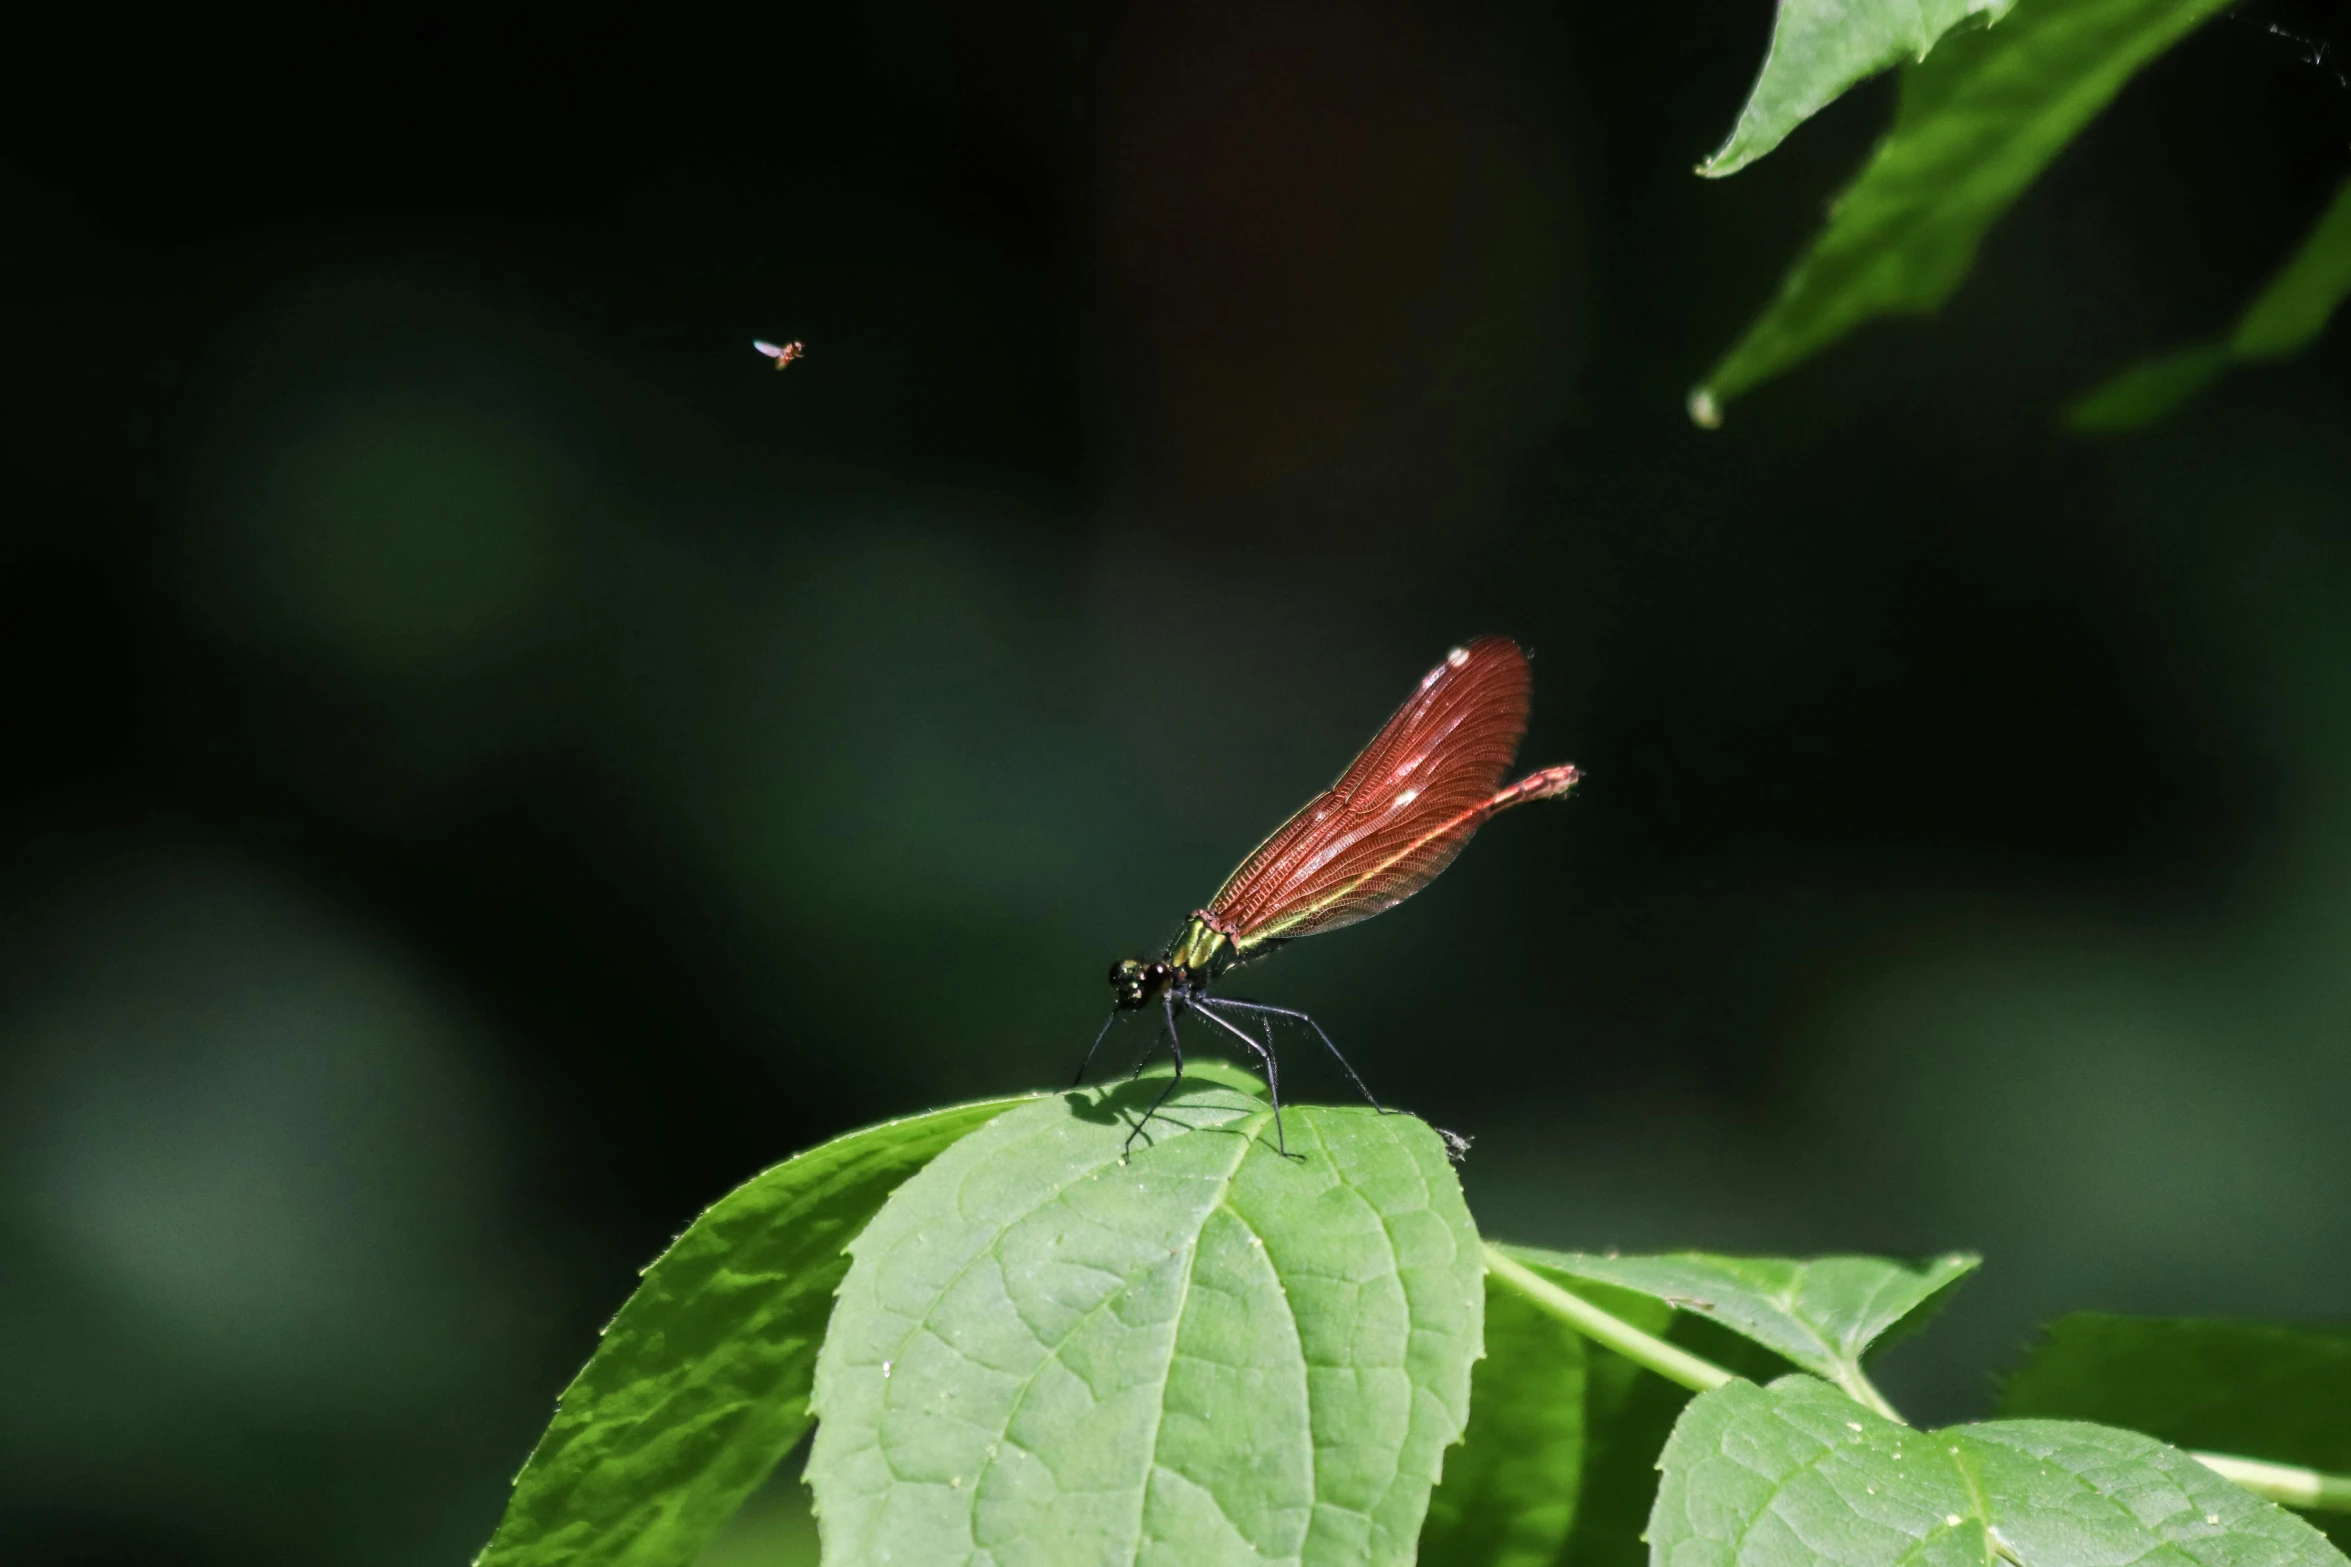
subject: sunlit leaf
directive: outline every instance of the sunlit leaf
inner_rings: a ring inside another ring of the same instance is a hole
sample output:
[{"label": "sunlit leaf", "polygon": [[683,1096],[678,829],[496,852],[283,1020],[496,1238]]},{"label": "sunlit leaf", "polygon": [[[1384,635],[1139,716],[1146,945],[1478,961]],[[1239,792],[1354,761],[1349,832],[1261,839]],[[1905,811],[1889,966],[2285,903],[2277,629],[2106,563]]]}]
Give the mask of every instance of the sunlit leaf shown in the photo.
[{"label": "sunlit leaf", "polygon": [[2016,0],[1780,0],[1768,51],[1757,81],[1727,141],[1697,171],[1709,177],[1728,176],[1769,152],[1796,127],[1861,80],[1905,61],[1923,59],[1942,36],[1966,22],[1996,22]]},{"label": "sunlit leaf", "polygon": [[2342,1558],[2303,1521],[2218,1476],[2186,1454],[2138,1433],[2070,1421],[2007,1420],[1925,1433],[1875,1415],[1818,1380],[1792,1375],[1765,1388],[1737,1381],[1692,1400],[1660,1459],[1664,1473],[1649,1531],[1654,1560],[1688,1567],[1812,1567],[1825,1560],[1847,1567],[1992,1567],[2002,1556],[2035,1567],[2109,1567],[2122,1562],[2181,1567],[2342,1567]]},{"label": "sunlit leaf", "polygon": [[2226,0],[2027,0],[1997,26],[1949,37],[1923,63],[1906,69],[1896,120],[1854,182],[1836,200],[1827,226],[1792,269],[1776,298],[1692,393],[1691,416],[1703,425],[1717,422],[1726,400],[1800,362],[1869,319],[1885,314],[1927,312],[1939,306],[1966,276],[1985,231],[2136,72],[2226,4]]},{"label": "sunlit leaf", "polygon": [[1512,1254],[1578,1281],[1593,1281],[1640,1292],[1681,1310],[1700,1314],[1784,1357],[1789,1363],[1832,1381],[1848,1382],[1871,1349],[1916,1328],[1938,1310],[1952,1289],[1981,1263],[1973,1254],[1955,1253],[1917,1263],[1857,1256],[1805,1260],[1684,1253],[1650,1256],[1608,1256],[1511,1248]]},{"label": "sunlit leaf", "polygon": [[562,1399],[555,1418],[518,1478],[505,1516],[479,1567],[665,1567],[690,1562],[809,1426],[807,1395],[835,1289],[850,1265],[843,1249],[905,1179],[971,1132],[1027,1100],[1007,1098],[931,1112],[846,1135],[757,1175],[709,1209],[652,1265]]},{"label": "sunlit leaf", "polygon": [[1418,1556],[1421,1567],[1552,1567],[1574,1523],[1583,1475],[1588,1353],[1584,1337],[1516,1292],[1488,1279],[1484,1333],[1485,1353],[1473,1375],[1470,1417],[1462,1444],[1446,1456],[1444,1477],[1432,1496]]},{"label": "sunlit leaf", "polygon": [[1131,1123],[1160,1085],[1148,1082],[1029,1106],[994,1121],[910,1180],[859,1238],[819,1362],[815,1403],[821,1420],[809,1468],[828,1562],[1163,1563],[1409,1563],[1443,1452],[1463,1431],[1483,1309],[1481,1250],[1441,1142],[1421,1121],[1362,1108],[1286,1107],[1290,1159],[1277,1155],[1267,1103],[1224,1086],[1186,1085],[1123,1156]]},{"label": "sunlit leaf", "polygon": [[2288,357],[2314,342],[2351,288],[2351,181],[2344,182],[2325,213],[2281,271],[2248,306],[2226,343],[2194,345],[2132,366],[2070,407],[2067,424],[2080,431],[2120,430],[2148,423],[2176,410],[2230,365]]},{"label": "sunlit leaf", "polygon": [[[2351,1329],[2324,1330],[2235,1321],[2146,1319],[2084,1313],[2061,1318],[2001,1390],[2000,1409],[2005,1415],[2065,1417],[2125,1427],[2183,1446],[2351,1474]],[[2351,1544],[2351,1517],[2313,1517],[2340,1545]]]}]

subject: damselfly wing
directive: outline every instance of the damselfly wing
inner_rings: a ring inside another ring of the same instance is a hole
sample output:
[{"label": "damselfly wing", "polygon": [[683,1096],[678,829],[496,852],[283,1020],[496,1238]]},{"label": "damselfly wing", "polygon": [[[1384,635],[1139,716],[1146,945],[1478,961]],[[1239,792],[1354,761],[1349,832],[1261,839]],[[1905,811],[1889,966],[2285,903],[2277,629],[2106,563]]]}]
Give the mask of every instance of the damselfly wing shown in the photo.
[{"label": "damselfly wing", "polygon": [[[1110,972],[1115,1007],[1093,1048],[1120,1014],[1159,1002],[1176,1071],[1153,1111],[1183,1076],[1179,1013],[1200,1019],[1243,1043],[1263,1064],[1274,1109],[1278,1148],[1285,1153],[1272,1029],[1274,1020],[1295,1021],[1316,1033],[1375,1109],[1379,1104],[1321,1027],[1301,1011],[1212,994],[1209,987],[1229,969],[1264,955],[1286,941],[1344,927],[1392,908],[1436,878],[1488,819],[1511,806],[1567,794],[1580,777],[1573,765],[1547,767],[1503,787],[1501,781],[1525,733],[1532,682],[1524,653],[1506,637],[1483,637],[1452,651],[1431,671],[1332,787],[1308,802],[1249,855],[1157,960],[1122,959]],[[1242,1025],[1255,1020],[1267,1028],[1262,1043]]]}]

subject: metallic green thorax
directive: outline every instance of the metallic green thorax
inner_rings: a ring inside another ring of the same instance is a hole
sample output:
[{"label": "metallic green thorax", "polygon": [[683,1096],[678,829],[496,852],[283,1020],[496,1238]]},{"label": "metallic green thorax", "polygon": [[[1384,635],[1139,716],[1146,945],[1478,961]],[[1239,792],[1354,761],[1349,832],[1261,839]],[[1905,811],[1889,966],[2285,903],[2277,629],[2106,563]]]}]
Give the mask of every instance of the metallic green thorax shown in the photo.
[{"label": "metallic green thorax", "polygon": [[1261,940],[1242,945],[1212,925],[1205,910],[1195,914],[1161,958],[1147,963],[1130,957],[1113,965],[1109,975],[1116,1010],[1134,1010],[1164,997],[1193,998],[1226,969],[1268,950],[1279,942]]},{"label": "metallic green thorax", "polygon": [[1195,914],[1167,952],[1163,961],[1203,981],[1211,980],[1244,956],[1227,935],[1212,928],[1201,915]]}]

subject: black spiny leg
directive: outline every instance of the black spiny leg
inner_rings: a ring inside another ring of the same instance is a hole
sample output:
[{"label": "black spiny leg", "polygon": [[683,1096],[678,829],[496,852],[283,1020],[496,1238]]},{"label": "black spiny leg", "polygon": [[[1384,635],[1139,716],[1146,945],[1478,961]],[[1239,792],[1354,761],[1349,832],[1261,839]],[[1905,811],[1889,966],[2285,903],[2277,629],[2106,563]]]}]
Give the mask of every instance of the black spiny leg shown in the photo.
[{"label": "black spiny leg", "polygon": [[1221,1002],[1222,998],[1192,997],[1187,1001],[1195,1013],[1231,1033],[1258,1055],[1264,1064],[1277,1132],[1277,1151],[1283,1157],[1288,1158],[1281,1114],[1276,1057],[1269,1046],[1260,1044],[1250,1035],[1210,1009],[1212,1003]]},{"label": "black spiny leg", "polygon": [[1216,997],[1217,1004],[1253,1012],[1292,1019],[1301,1022],[1314,1031],[1342,1067],[1367,1102],[1381,1114],[1395,1113],[1380,1103],[1328,1035],[1312,1017],[1302,1011],[1228,997]]},{"label": "black spiny leg", "polygon": [[1149,1120],[1161,1107],[1179,1084],[1183,1073],[1183,1059],[1176,1021],[1175,1000],[1172,992],[1163,995],[1168,1043],[1175,1067],[1170,1080],[1130,1132],[1122,1148],[1122,1160],[1131,1150],[1132,1144]]},{"label": "black spiny leg", "polygon": [[[1163,1031],[1168,1038],[1173,1038],[1172,1017],[1160,1032],[1156,1030],[1130,1074],[1129,1082],[1138,1081],[1157,1054],[1160,1047]],[[1178,1061],[1178,1071],[1180,1076],[1180,1055]]]},{"label": "black spiny leg", "polygon": [[1104,1039],[1119,1017],[1118,1012],[1114,1008],[1083,1058],[1072,1081],[1072,1087],[1082,1084],[1086,1071]]}]

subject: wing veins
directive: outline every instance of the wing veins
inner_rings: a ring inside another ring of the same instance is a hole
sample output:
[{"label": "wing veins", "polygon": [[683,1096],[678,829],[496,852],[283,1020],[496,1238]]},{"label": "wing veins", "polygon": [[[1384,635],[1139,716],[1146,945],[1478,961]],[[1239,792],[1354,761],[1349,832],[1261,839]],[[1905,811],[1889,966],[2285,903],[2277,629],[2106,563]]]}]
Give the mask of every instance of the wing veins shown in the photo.
[{"label": "wing veins", "polygon": [[[1458,814],[1309,904],[1250,934],[1252,942],[1280,938],[1283,931],[1309,921],[1375,880],[1383,873],[1446,834],[1467,827],[1464,838],[1481,823],[1480,818],[1491,812],[1494,803],[1489,800]],[[1396,901],[1400,901],[1418,890],[1425,881],[1401,891]]]}]

